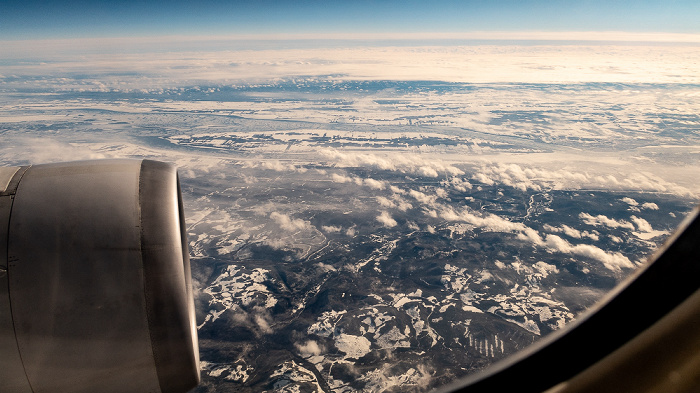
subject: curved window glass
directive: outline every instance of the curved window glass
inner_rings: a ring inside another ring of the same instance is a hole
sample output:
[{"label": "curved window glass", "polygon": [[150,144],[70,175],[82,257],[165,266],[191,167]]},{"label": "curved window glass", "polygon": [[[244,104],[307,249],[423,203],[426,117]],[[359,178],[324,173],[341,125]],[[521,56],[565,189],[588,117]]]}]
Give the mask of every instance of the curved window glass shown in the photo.
[{"label": "curved window glass", "polygon": [[564,327],[639,267],[695,206],[700,189],[697,183],[700,148],[699,40],[678,37],[579,33],[564,37],[555,34],[459,35],[421,39],[378,35],[379,39],[134,39],[42,41],[7,41],[0,67],[0,163],[10,166],[91,158],[142,157],[175,163],[179,167],[192,267],[203,380],[197,391],[425,391],[471,375]]}]

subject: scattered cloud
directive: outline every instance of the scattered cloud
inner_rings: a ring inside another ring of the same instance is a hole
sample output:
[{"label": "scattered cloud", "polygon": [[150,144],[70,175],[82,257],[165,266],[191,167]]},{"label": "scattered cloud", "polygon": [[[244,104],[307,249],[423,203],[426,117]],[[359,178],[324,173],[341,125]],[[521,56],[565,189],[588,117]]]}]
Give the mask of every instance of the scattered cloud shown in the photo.
[{"label": "scattered cloud", "polygon": [[423,204],[430,206],[434,206],[437,199],[437,195],[428,195],[416,190],[409,190],[409,195],[413,197],[414,199]]},{"label": "scattered cloud", "polygon": [[587,257],[600,261],[606,268],[616,271],[622,268],[630,268],[635,266],[627,257],[617,252],[607,252],[593,245],[583,244],[574,245],[556,235],[548,234],[543,238],[538,232],[522,223],[512,222],[496,215],[472,212],[466,208],[461,211],[457,211],[450,207],[444,207],[440,213],[440,217],[448,221],[462,221],[483,229],[496,232],[507,232],[517,234],[519,239],[530,242],[537,246],[545,247],[551,251]]},{"label": "scattered cloud", "polygon": [[394,227],[397,225],[397,221],[392,218],[390,214],[386,211],[382,211],[381,214],[375,219],[378,221],[388,228]]},{"label": "scattered cloud", "polygon": [[290,231],[295,231],[307,229],[311,229],[312,227],[311,223],[307,221],[300,219],[294,219],[289,217],[288,215],[277,212],[271,212],[270,216],[283,230]]},{"label": "scattered cloud", "polygon": [[644,209],[655,210],[659,210],[659,208],[657,204],[652,202],[647,202],[642,204],[642,208]]},{"label": "scattered cloud", "polygon": [[534,270],[535,270],[543,277],[541,278],[545,278],[550,274],[554,274],[559,273],[559,272],[558,268],[554,265],[548,264],[542,261],[538,261],[532,266]]},{"label": "scattered cloud", "polygon": [[616,272],[622,268],[633,268],[635,265],[625,256],[618,252],[607,252],[593,245],[583,244],[573,245],[567,241],[556,235],[548,234],[545,239],[544,244],[549,250],[586,257],[602,262],[605,267]]},{"label": "scattered cloud", "polygon": [[458,191],[462,192],[466,192],[467,190],[472,189],[472,184],[466,180],[462,178],[458,177],[453,177],[449,180],[444,180],[440,183],[446,187],[451,187]]},{"label": "scattered cloud", "polygon": [[369,178],[363,179],[363,183],[373,189],[380,190],[382,190],[386,188],[386,183],[383,181],[381,181]]},{"label": "scattered cloud", "polygon": [[359,186],[366,186],[372,189],[379,190],[384,190],[387,186],[387,182],[370,178],[362,178],[355,176],[349,176],[333,173],[331,176],[331,180],[336,183],[354,183]]},{"label": "scattered cloud", "polygon": [[327,226],[323,225],[325,226],[321,226],[321,228],[324,232],[329,233],[339,233],[342,229],[342,227],[338,226]]},{"label": "scattered cloud", "polygon": [[318,342],[314,340],[309,340],[302,344],[298,343],[294,344],[296,348],[299,352],[301,356],[305,358],[311,356],[319,355],[325,351],[319,346]]},{"label": "scattered cloud", "polygon": [[353,182],[353,178],[348,176],[341,175],[336,173],[333,173],[331,177],[332,181],[338,183],[346,183]]},{"label": "scattered cloud", "polygon": [[374,197],[381,207],[393,208],[397,205],[391,200],[385,197],[381,196]]},{"label": "scattered cloud", "polygon": [[638,206],[639,204],[637,201],[629,197],[625,197],[620,200],[630,205],[631,206]]},{"label": "scattered cloud", "polygon": [[419,155],[390,153],[382,156],[371,153],[364,153],[346,152],[333,149],[322,149],[321,154],[327,159],[332,160],[337,166],[346,167],[369,167],[378,169],[434,178],[441,175],[454,176],[464,175],[464,171],[452,165],[436,159],[430,160],[424,158]]},{"label": "scattered cloud", "polygon": [[562,233],[572,238],[579,239],[585,238],[589,238],[596,241],[599,240],[599,235],[595,231],[591,232],[585,231],[580,231],[576,229],[564,224],[558,227],[556,227],[546,224],[542,227],[546,231],[556,233]]},{"label": "scattered cloud", "polygon": [[631,216],[630,218],[632,222],[636,225],[639,231],[646,232],[653,232],[653,230],[650,224],[645,219],[634,216]]},{"label": "scattered cloud", "polygon": [[634,225],[628,221],[622,220],[616,220],[603,215],[592,216],[592,215],[585,213],[580,213],[579,216],[586,224],[594,226],[604,226],[615,229],[616,228],[623,228],[632,230],[636,229]]},{"label": "scattered cloud", "polygon": [[[553,170],[544,168],[528,167],[512,163],[484,164],[473,173],[472,179],[486,185],[493,185],[497,183],[512,187],[522,191],[539,191],[551,189],[562,190],[566,189],[573,190],[588,188],[593,188],[609,190],[628,190],[650,192],[659,192],[670,193],[681,196],[693,196],[694,194],[687,188],[670,182],[658,176],[648,173],[632,173],[615,176],[611,174],[604,175],[600,174],[593,174],[567,169],[559,169]],[[621,199],[632,207],[636,207],[637,202],[630,198]]]}]

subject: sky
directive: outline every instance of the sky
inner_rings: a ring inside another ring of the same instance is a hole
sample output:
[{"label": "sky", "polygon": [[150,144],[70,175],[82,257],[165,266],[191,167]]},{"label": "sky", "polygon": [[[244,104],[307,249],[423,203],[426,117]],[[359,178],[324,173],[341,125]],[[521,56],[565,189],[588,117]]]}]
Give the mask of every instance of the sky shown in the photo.
[{"label": "sky", "polygon": [[371,0],[337,1],[306,0],[292,1],[267,0],[209,1],[198,2],[178,0],[138,1],[71,1],[3,0],[0,15],[0,40],[52,39],[57,38],[115,37],[245,35],[325,34],[458,33],[481,31],[523,32],[602,31],[685,33],[700,34],[700,0],[650,0],[628,1],[598,0],[556,1],[534,0],[439,0],[427,1],[405,0]]}]

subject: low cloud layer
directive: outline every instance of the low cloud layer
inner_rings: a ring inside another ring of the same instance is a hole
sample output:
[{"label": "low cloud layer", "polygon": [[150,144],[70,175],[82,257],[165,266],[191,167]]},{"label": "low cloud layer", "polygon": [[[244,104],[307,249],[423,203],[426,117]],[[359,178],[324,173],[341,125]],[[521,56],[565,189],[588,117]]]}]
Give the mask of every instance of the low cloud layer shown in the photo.
[{"label": "low cloud layer", "polygon": [[529,227],[522,223],[513,222],[495,215],[474,212],[466,208],[460,211],[448,207],[441,210],[440,217],[448,221],[460,221],[488,231],[514,233],[522,240],[530,242],[537,246],[546,248],[552,252],[556,252],[586,257],[597,260],[610,270],[617,271],[623,268],[631,268],[635,265],[626,257],[618,252],[607,252],[595,246],[587,244],[579,244],[575,245],[557,235],[548,234],[543,237],[534,229]]}]

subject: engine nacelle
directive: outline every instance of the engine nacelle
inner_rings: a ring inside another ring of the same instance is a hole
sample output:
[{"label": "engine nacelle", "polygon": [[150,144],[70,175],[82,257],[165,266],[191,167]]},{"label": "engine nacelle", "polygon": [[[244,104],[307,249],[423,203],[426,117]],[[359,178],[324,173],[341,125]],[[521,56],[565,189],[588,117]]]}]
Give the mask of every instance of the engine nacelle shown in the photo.
[{"label": "engine nacelle", "polygon": [[182,202],[176,170],[169,164],[146,160],[106,160],[0,168],[0,392],[185,392],[199,383],[199,357]]}]

